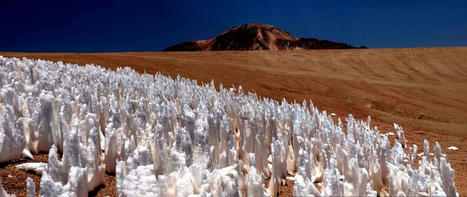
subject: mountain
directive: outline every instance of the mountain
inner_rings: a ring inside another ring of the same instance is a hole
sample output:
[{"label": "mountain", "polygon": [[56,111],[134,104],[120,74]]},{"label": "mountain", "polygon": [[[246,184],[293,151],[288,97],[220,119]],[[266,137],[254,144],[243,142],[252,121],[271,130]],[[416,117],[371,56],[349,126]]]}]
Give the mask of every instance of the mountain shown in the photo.
[{"label": "mountain", "polygon": [[[180,43],[167,48],[163,51],[211,51],[234,50],[284,50],[307,49],[350,49],[357,48],[350,45],[326,40],[320,40],[313,38],[296,38],[289,33],[271,25],[261,24],[247,24],[235,27],[234,27],[226,31],[220,35],[212,39],[207,40],[191,41]],[[359,48],[367,48],[362,46]]]}]

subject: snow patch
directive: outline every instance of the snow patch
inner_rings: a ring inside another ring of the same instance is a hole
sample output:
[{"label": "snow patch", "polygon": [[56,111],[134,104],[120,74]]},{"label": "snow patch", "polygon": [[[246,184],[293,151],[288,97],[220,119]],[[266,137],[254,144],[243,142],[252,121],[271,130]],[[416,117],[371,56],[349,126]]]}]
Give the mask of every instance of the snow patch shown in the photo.
[{"label": "snow patch", "polygon": [[41,175],[42,175],[42,172],[47,170],[47,168],[48,164],[43,162],[37,162],[35,163],[25,163],[16,165],[16,168],[20,170],[29,171],[34,171],[36,174]]},{"label": "snow patch", "polygon": [[[364,196],[401,196],[458,195],[453,181],[454,173],[439,144],[434,143],[434,152],[430,152],[430,143],[425,140],[423,152],[418,155],[416,146],[408,147],[402,127],[394,123],[395,132],[381,133],[376,127],[372,127],[370,116],[366,121],[356,120],[350,114],[346,119],[346,126],[339,118],[336,123],[326,111],[320,111],[311,103],[289,103],[284,100],[280,102],[266,98],[260,99],[254,93],[244,93],[241,87],[226,89],[221,86],[217,89],[213,83],[200,85],[195,81],[179,77],[174,79],[161,75],[139,74],[129,68],[122,68],[112,71],[91,65],[81,66],[58,62],[0,57],[0,163],[18,159],[23,155],[30,158],[40,151],[49,151],[47,167],[22,165],[21,168],[42,171],[41,196],[84,196],[103,183],[105,172],[117,174],[117,196],[277,196],[287,180],[294,180],[293,195],[328,196],[341,195]],[[389,135],[396,135],[393,147],[388,139]],[[415,163],[417,155],[421,157],[416,170]],[[62,160],[58,160],[58,152],[63,152]],[[0,194],[7,195],[2,188]],[[32,188],[28,181],[28,189]],[[269,178],[269,184],[264,184]]]},{"label": "snow patch", "polygon": [[448,149],[449,150],[457,151],[459,149],[457,147],[453,146],[449,146]]}]

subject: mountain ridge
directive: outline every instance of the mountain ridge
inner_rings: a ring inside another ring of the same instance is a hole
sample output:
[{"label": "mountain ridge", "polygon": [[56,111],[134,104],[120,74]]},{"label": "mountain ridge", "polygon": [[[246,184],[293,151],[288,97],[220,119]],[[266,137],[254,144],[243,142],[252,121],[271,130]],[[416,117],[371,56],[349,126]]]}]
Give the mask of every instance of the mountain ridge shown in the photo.
[{"label": "mountain ridge", "polygon": [[[321,40],[314,38],[297,38],[285,31],[271,25],[263,24],[245,24],[239,26],[233,27],[222,33],[214,38],[207,40],[187,41],[168,47],[162,51],[214,51],[237,50],[292,50],[315,49],[353,49],[358,48],[345,43],[335,42],[327,40]],[[362,46],[359,48],[367,48]]]}]

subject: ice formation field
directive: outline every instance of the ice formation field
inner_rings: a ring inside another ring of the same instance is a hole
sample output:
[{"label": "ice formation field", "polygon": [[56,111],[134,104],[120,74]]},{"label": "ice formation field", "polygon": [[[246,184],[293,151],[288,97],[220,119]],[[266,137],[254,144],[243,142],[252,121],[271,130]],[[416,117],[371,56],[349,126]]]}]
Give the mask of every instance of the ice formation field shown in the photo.
[{"label": "ice formation field", "polygon": [[[45,151],[49,153],[48,163],[23,164],[17,168],[33,170],[42,175],[40,186],[35,186],[32,180],[27,181],[27,196],[35,195],[35,187],[40,187],[40,196],[85,196],[104,182],[104,173],[115,174],[118,196],[277,196],[286,179],[294,180],[293,193],[298,196],[458,196],[454,181],[454,171],[449,164],[438,143],[434,143],[434,152],[430,152],[430,145],[426,140],[421,155],[417,155],[417,146],[407,146],[402,127],[395,124],[394,144],[392,148],[387,135],[370,126],[371,118],[366,121],[356,120],[349,114],[345,127],[340,120],[336,123],[325,111],[321,112],[310,103],[297,104],[259,98],[253,93],[245,93],[240,89],[216,89],[213,83],[200,85],[195,81],[183,78],[172,79],[161,75],[138,74],[129,67],[112,71],[92,65],[82,66],[38,60],[0,57],[0,162],[6,162],[23,157],[33,158],[34,154]],[[0,197],[8,195],[0,183]]]}]

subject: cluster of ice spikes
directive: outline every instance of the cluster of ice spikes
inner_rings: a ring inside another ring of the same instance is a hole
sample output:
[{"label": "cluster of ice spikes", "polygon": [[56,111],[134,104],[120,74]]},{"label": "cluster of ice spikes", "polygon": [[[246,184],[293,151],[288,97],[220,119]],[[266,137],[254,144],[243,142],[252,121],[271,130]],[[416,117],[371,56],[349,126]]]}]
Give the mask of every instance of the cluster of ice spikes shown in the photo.
[{"label": "cluster of ice spikes", "polygon": [[[328,196],[458,196],[453,180],[454,172],[436,142],[434,156],[430,156],[429,142],[425,143],[424,152],[416,169],[417,146],[407,148],[402,128],[395,124],[397,138],[392,149],[387,136],[370,127],[370,119],[366,122],[356,120],[349,114],[345,128],[340,119],[336,125],[330,115],[305,102],[301,104],[262,99],[251,93],[246,94],[240,89],[216,89],[213,83],[200,85],[195,81],[179,77],[175,80],[161,75],[138,74],[129,67],[113,71],[90,65],[82,66],[38,60],[0,57],[0,162],[6,162],[43,151],[49,151],[48,163],[43,166],[39,165],[42,176],[40,187],[42,196],[84,196],[103,183],[105,173],[115,174],[118,196],[277,196],[287,179],[294,180],[293,195]],[[34,183],[28,179],[28,195],[35,195]],[[7,195],[0,184],[0,195]]]}]

